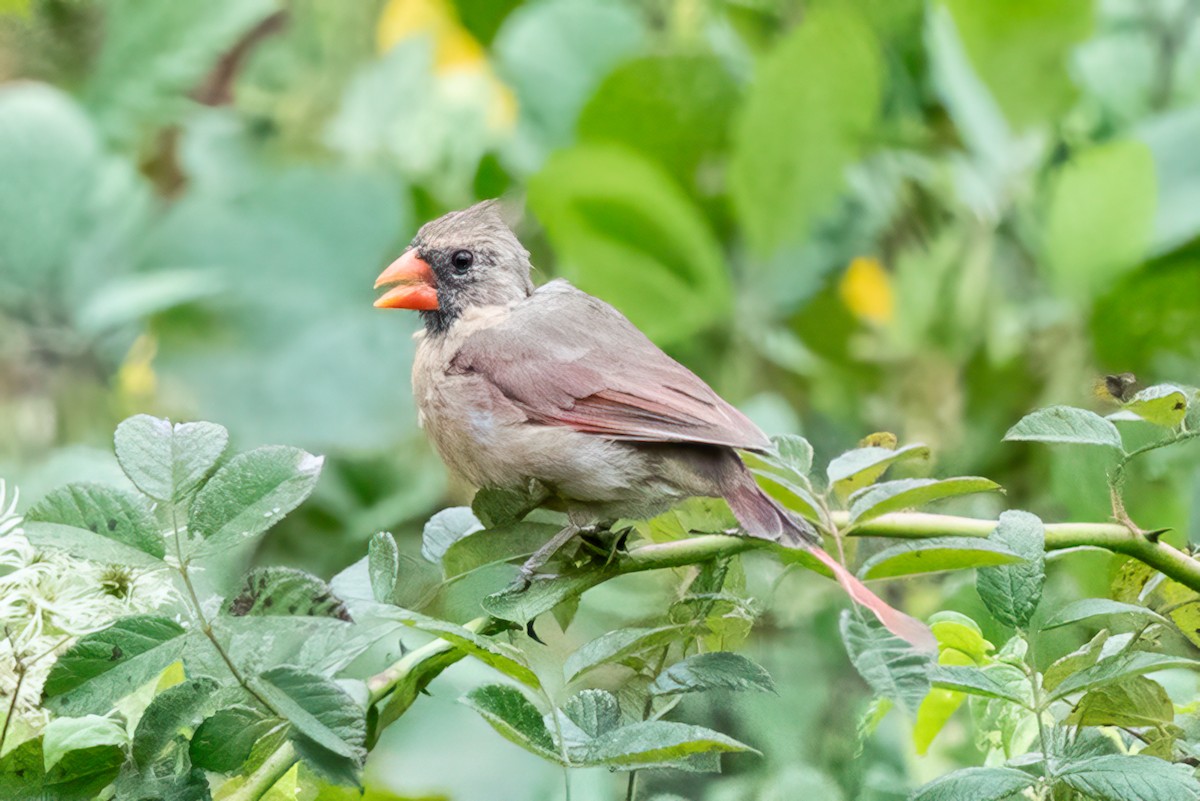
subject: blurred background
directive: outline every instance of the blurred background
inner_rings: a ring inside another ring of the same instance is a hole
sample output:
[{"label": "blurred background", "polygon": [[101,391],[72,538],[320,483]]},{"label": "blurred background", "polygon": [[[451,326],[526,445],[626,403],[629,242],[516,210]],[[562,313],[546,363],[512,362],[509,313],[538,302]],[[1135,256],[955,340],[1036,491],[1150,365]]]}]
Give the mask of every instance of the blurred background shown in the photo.
[{"label": "blurred background", "polygon": [[[572,0],[0,0],[0,475],[22,488],[24,505],[65,480],[118,480],[110,434],[120,418],[139,412],[224,423],[239,447],[286,442],[330,456],[317,496],[275,530],[258,558],[330,575],[363,555],[370,534],[387,527],[413,548],[430,513],[469,498],[469,489],[449,480],[416,427],[408,380],[416,316],[373,310],[372,281],[426,220],[484,197],[505,196],[524,213],[518,227],[543,280],[561,275],[610,302],[772,433],[803,432],[826,460],[876,430],[933,446],[932,474],[980,474],[1002,482],[1009,495],[962,511],[994,515],[1000,502],[1056,520],[1106,520],[1105,463],[1090,453],[998,442],[1027,410],[1057,402],[1106,407],[1093,388],[1103,374],[1132,370],[1142,381],[1200,382],[1200,4],[1192,0]],[[696,799],[894,799],[918,781],[979,759],[964,725],[950,729],[932,756],[915,758],[902,732],[884,728],[861,754],[853,731],[867,697],[836,638],[836,597],[808,576],[781,586],[750,649],[774,672],[782,697],[689,712],[762,749],[767,757],[730,759],[726,779],[651,778],[646,785]],[[553,798],[558,773],[499,738],[454,701],[454,686],[420,702],[371,759],[371,781],[409,798]],[[1200,457],[1184,448],[1153,453],[1129,487],[1132,517],[1200,542]],[[962,608],[994,631],[965,576],[906,585],[913,612]],[[1104,586],[1108,561],[1089,555],[1055,569],[1050,600]],[[610,625],[636,610],[599,590],[589,603]],[[469,686],[466,667],[444,681]]]}]

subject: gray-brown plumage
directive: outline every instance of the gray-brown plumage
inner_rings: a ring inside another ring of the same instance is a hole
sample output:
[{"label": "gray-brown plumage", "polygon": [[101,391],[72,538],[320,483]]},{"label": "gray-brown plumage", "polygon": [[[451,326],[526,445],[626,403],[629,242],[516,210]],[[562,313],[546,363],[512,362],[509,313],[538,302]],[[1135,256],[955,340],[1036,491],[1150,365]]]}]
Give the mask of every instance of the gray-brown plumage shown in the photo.
[{"label": "gray-brown plumage", "polygon": [[817,546],[819,538],[807,522],[792,517],[761,491],[734,449],[761,451],[771,444],[762,431],[685,367],[666,355],[614,308],[558,279],[536,289],[531,282],[529,257],[490,201],[447,215],[422,227],[404,255],[380,275],[376,285],[399,284],[376,302],[377,307],[420,309],[426,329],[419,333],[412,382],[422,424],[447,466],[477,487],[526,488],[533,480],[547,488],[572,523],[523,569],[526,577],[554,550],[583,527],[620,518],[653,516],[689,496],[724,497],[748,534],[811,550],[828,565],[854,599],[872,608],[885,624],[909,640],[928,636],[924,627],[883,603]]}]

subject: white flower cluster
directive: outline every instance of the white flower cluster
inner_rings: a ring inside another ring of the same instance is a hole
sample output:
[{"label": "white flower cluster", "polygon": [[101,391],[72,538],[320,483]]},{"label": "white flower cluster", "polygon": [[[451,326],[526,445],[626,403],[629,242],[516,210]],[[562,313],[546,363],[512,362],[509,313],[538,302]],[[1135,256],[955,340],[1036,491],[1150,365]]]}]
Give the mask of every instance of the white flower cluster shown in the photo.
[{"label": "white flower cluster", "polygon": [[46,723],[46,714],[39,704],[42,687],[55,657],[81,635],[103,628],[122,616],[155,610],[176,601],[176,591],[166,571],[138,572],[123,566],[104,566],[77,559],[61,553],[37,550],[25,537],[17,507],[18,494],[15,489],[10,500],[6,483],[0,478],[0,724],[9,735],[3,749],[8,751],[17,742],[35,734]]}]

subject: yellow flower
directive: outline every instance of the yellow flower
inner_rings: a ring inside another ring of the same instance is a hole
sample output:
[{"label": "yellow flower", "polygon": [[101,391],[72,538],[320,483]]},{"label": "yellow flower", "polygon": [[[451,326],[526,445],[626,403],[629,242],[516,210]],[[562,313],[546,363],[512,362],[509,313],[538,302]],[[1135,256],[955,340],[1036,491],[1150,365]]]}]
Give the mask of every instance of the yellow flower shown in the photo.
[{"label": "yellow flower", "polygon": [[153,367],[153,362],[157,349],[157,344],[153,337],[143,334],[135,340],[117,374],[116,380],[118,397],[133,407],[141,407],[154,398],[157,388],[157,379]]},{"label": "yellow flower", "polygon": [[492,130],[509,130],[516,121],[516,103],[512,91],[496,77],[483,47],[460,22],[451,2],[447,0],[389,0],[379,18],[376,29],[376,40],[378,51],[383,54],[401,42],[412,37],[424,35],[431,37],[434,47],[433,65],[435,74],[444,78],[453,73],[482,76],[491,91],[492,96],[487,111],[487,121]]},{"label": "yellow flower", "polygon": [[892,320],[894,311],[894,299],[890,275],[877,259],[870,257],[858,257],[851,261],[839,284],[839,294],[847,309],[856,317],[871,324],[884,325]]}]

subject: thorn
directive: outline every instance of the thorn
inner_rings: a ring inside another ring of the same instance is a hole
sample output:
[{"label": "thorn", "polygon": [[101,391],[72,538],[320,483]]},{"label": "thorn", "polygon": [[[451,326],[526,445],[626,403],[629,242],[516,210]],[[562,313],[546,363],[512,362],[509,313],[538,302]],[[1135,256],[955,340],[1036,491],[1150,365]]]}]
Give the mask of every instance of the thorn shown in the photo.
[{"label": "thorn", "polygon": [[630,532],[630,529],[625,529],[620,533],[616,542],[614,550],[623,552],[627,552],[627,545]]},{"label": "thorn", "polygon": [[526,634],[532,639],[542,645],[546,645],[546,643],[538,636],[534,627],[534,620],[532,619],[526,623]]},{"label": "thorn", "polygon": [[1169,527],[1143,532],[1146,539],[1152,543],[1158,543],[1160,538],[1163,534],[1174,530],[1170,527]]}]

